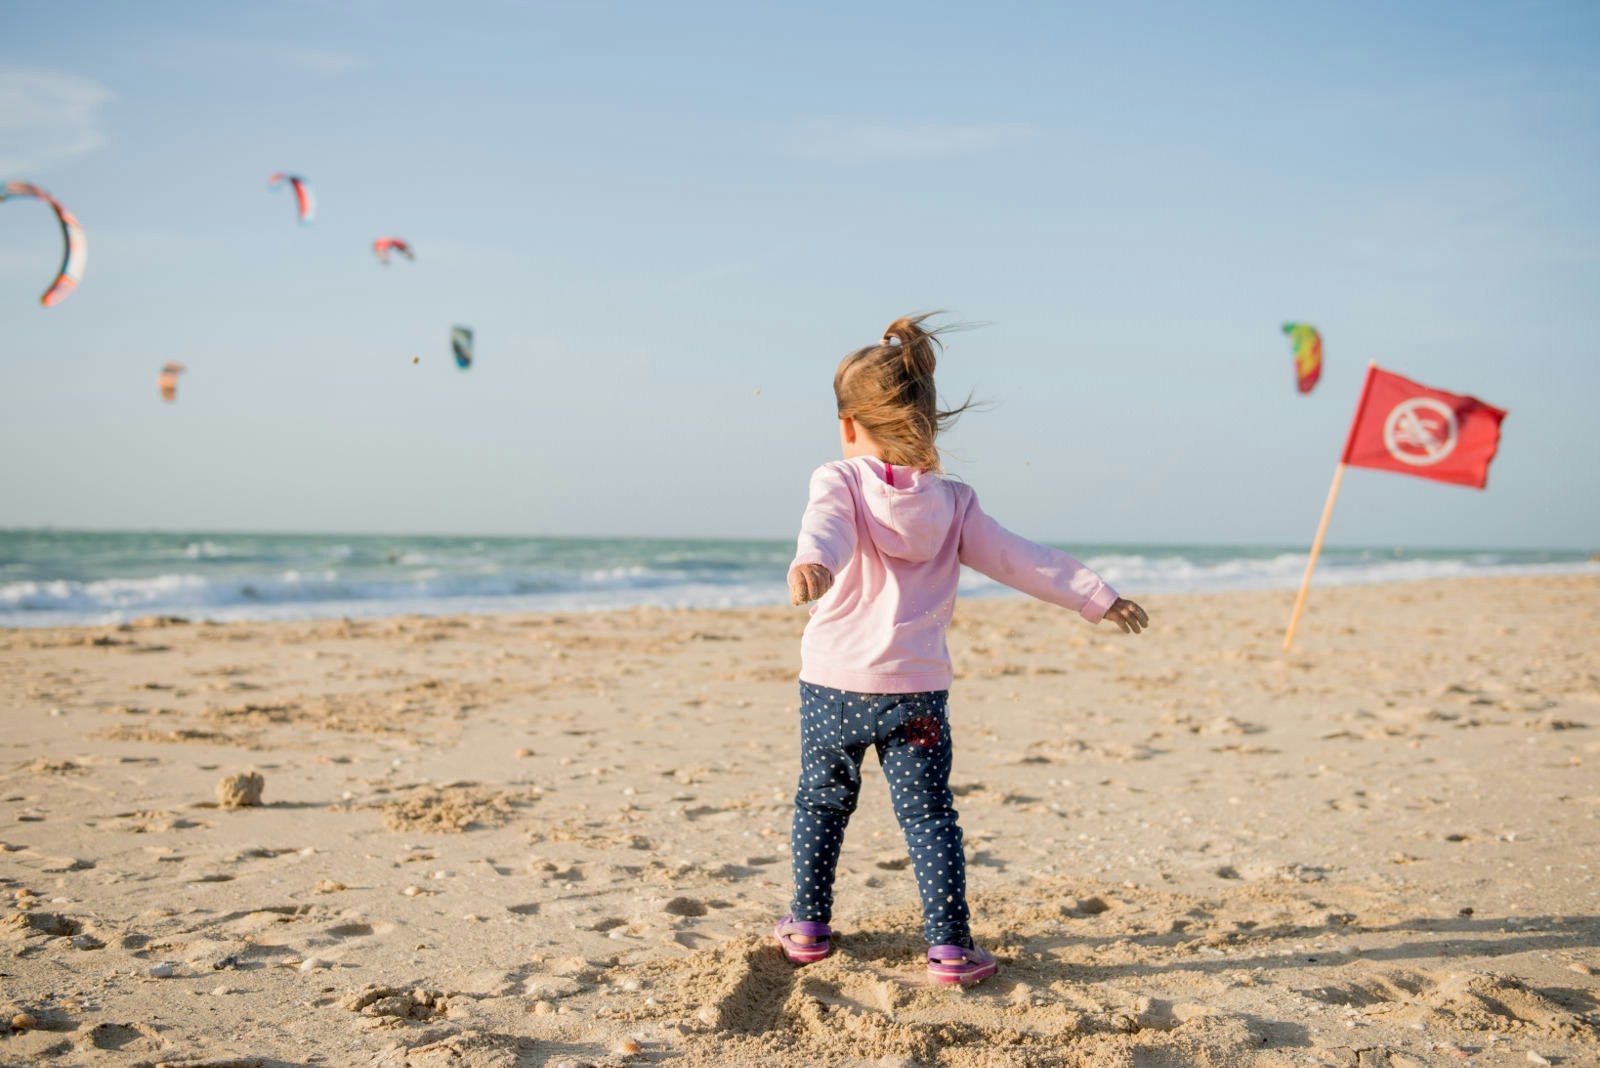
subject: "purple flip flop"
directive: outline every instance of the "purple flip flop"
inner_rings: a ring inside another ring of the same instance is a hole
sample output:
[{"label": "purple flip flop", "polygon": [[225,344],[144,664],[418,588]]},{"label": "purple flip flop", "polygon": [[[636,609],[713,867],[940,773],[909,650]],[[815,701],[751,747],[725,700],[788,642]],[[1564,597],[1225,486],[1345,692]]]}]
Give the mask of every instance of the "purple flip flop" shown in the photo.
[{"label": "purple flip flop", "polygon": [[[829,955],[832,930],[827,924],[809,921],[797,921],[787,915],[778,924],[775,930],[775,936],[781,948],[789,960],[797,964],[806,964],[821,960]],[[822,941],[811,943],[801,943],[790,937],[797,934],[805,937],[822,939]]]},{"label": "purple flip flop", "polygon": [[968,948],[957,945],[946,944],[930,947],[927,953],[927,966],[930,977],[937,983],[966,985],[976,983],[995,974],[997,970],[997,962],[992,954],[981,948]]}]

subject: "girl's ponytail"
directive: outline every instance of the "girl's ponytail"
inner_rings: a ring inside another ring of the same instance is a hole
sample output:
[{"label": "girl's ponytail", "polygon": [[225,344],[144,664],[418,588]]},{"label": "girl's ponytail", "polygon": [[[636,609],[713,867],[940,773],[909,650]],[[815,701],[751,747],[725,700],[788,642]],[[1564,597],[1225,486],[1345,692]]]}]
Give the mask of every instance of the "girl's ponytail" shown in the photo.
[{"label": "girl's ponytail", "polygon": [[921,323],[936,312],[922,315],[898,318],[885,331],[883,343],[897,348],[908,379],[920,383],[926,382],[931,389],[936,363],[934,346],[937,341],[936,333],[922,330]]}]

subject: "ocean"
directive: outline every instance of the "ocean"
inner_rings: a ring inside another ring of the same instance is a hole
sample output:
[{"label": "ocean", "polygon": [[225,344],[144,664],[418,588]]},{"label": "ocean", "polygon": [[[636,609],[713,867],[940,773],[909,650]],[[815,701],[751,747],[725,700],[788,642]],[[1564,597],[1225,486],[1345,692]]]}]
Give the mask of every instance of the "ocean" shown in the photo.
[{"label": "ocean", "polygon": [[[726,607],[785,604],[785,571],[794,547],[791,541],[62,531],[0,530],[0,627],[108,624],[156,614],[199,620],[270,620],[391,615],[597,610],[637,606]],[[1191,545],[1082,544],[1065,547],[1129,596],[1232,590],[1297,588],[1305,565],[1306,548]],[[1600,565],[1584,551],[1325,548],[1315,584],[1328,586],[1467,576],[1600,574]],[[972,571],[962,572],[963,596],[1013,595],[1011,590]]]}]

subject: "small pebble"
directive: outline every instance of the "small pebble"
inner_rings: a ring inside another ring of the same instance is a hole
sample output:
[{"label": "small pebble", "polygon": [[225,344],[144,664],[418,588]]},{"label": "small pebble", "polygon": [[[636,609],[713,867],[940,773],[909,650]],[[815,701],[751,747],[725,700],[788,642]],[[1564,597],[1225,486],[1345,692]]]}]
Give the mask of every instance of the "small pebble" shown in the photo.
[{"label": "small pebble", "polygon": [[157,978],[164,978],[171,977],[175,972],[175,965],[169,962],[164,962],[153,965],[148,968],[147,973],[150,977]]},{"label": "small pebble", "polygon": [[554,1012],[554,1005],[550,1002],[546,1000],[534,1001],[529,1010],[538,1015],[548,1015]]},{"label": "small pebble", "polygon": [[423,889],[415,885],[411,885],[404,888],[402,892],[405,896],[412,897],[418,896],[426,893]]},{"label": "small pebble", "polygon": [[1549,1066],[1552,1062],[1535,1051],[1529,1050],[1526,1054],[1526,1059],[1530,1064]]},{"label": "small pebble", "polygon": [[12,1028],[19,1031],[31,1029],[36,1027],[38,1023],[37,1017],[30,1013],[22,1012],[14,1015],[11,1019],[11,1024]]},{"label": "small pebble", "polygon": [[514,754],[516,758],[522,759],[532,757],[534,754],[533,750],[524,747],[516,750]]},{"label": "small pebble", "polygon": [[331,967],[331,962],[313,956],[302,961],[299,966],[299,970],[303,972],[310,972],[321,969]]},{"label": "small pebble", "polygon": [[631,1040],[624,1040],[617,1045],[616,1050],[619,1054],[631,1056],[639,1054],[642,1048],[638,1042]]},{"label": "small pebble", "polygon": [[629,992],[633,992],[638,991],[641,987],[640,981],[633,979],[626,979],[619,984],[621,990]]},{"label": "small pebble", "polygon": [[229,995],[233,992],[231,988],[225,985],[219,985],[211,990],[210,993],[213,996],[220,997]]},{"label": "small pebble", "polygon": [[1586,975],[1590,974],[1594,974],[1595,969],[1591,966],[1582,962],[1573,962],[1567,966],[1571,971]]}]

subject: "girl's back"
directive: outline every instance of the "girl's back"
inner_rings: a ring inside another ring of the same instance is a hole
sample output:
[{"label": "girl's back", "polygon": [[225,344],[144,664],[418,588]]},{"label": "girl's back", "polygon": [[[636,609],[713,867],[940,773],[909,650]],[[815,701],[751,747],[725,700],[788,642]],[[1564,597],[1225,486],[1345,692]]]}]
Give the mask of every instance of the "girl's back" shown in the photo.
[{"label": "girl's back", "polygon": [[1068,554],[1037,544],[1008,531],[984,513],[972,488],[923,469],[898,467],[868,455],[825,464],[814,472],[793,568],[819,563],[834,576],[833,588],[815,604],[802,641],[802,677],[819,685],[870,693],[907,693],[948,688],[953,677],[945,635],[953,614],[960,568],[963,564],[1043,600],[1079,611],[1087,620],[1098,621],[1116,598],[1115,590]]},{"label": "girl's back", "polygon": [[931,472],[888,464],[870,456],[824,464],[812,475],[810,501],[802,527],[796,564],[819,563],[835,575],[833,590],[814,606],[802,643],[802,677],[840,689],[884,693],[905,693],[944,688],[951,682],[945,631],[951,619],[959,575],[961,527],[971,490]]}]

